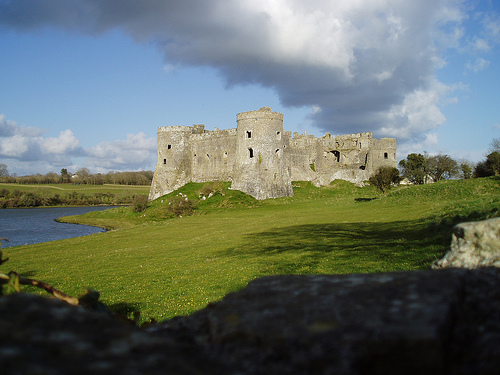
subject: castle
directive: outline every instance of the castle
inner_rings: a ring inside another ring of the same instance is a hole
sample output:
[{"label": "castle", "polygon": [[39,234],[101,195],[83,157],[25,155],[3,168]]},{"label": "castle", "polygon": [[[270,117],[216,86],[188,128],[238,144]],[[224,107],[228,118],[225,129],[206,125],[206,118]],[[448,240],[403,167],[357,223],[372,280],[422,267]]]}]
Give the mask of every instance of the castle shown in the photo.
[{"label": "castle", "polygon": [[181,187],[189,182],[232,181],[231,189],[240,190],[260,200],[288,196],[293,196],[292,181],[310,181],[317,185],[326,185],[336,179],[342,179],[357,183],[365,181],[382,166],[396,167],[396,139],[392,138],[375,139],[370,132],[338,136],[333,136],[328,133],[320,138],[311,135],[287,132],[283,132],[283,114],[273,111],[268,107],[264,107],[259,110],[246,112],[237,114],[237,129],[206,131],[203,125],[158,127],[158,137],[157,164],[149,196],[150,201]]}]

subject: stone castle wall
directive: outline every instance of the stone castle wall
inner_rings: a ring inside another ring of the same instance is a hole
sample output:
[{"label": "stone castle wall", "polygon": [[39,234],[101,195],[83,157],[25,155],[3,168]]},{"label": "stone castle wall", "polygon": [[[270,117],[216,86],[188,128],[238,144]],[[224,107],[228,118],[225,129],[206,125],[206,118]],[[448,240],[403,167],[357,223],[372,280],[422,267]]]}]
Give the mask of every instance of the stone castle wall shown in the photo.
[{"label": "stone castle wall", "polygon": [[206,131],[203,125],[159,127],[158,132],[158,153],[157,164],[149,198],[151,200],[168,193],[189,182],[230,181],[232,189],[240,190],[259,199],[293,196],[291,182],[300,180],[311,181],[317,186],[326,185],[336,179],[342,179],[357,183],[365,181],[382,166],[396,167],[396,138],[373,139],[371,132],[337,136],[333,136],[328,133],[320,138],[311,135],[287,132],[283,131],[283,114],[272,111],[268,106],[256,111],[243,112],[237,115],[237,129]]}]

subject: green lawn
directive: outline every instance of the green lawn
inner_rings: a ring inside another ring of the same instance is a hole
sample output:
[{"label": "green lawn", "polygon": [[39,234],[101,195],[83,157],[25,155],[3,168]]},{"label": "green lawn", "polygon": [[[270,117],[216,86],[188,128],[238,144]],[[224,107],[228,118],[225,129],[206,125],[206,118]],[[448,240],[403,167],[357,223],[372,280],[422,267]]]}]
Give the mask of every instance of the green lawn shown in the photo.
[{"label": "green lawn", "polygon": [[114,184],[94,185],[72,184],[29,184],[7,183],[0,183],[0,189],[6,189],[10,191],[18,190],[22,192],[43,192],[55,194],[62,194],[72,192],[74,191],[88,195],[96,193],[132,194],[130,193],[141,194],[148,194],[151,186],[139,185],[122,185]]},{"label": "green lawn", "polygon": [[169,218],[167,202],[179,192],[157,199],[145,212],[137,213],[126,207],[69,218],[70,222],[98,223],[103,226],[120,229],[78,238],[34,245],[9,248],[3,252],[11,260],[1,267],[4,273],[14,269],[23,275],[43,280],[72,295],[81,295],[87,286],[99,290],[102,301],[115,310],[139,309],[145,319],[150,317],[160,320],[181,314],[188,314],[244,286],[254,278],[271,274],[327,274],[427,269],[432,261],[442,256],[449,247],[452,225],[462,221],[483,219],[500,215],[500,179],[486,178],[472,180],[444,181],[430,185],[395,188],[383,196],[372,187],[357,188],[347,182],[337,181],[328,187],[317,188],[308,183],[294,183],[295,197],[258,201],[239,192],[227,190],[227,184],[223,184],[219,194],[205,200],[197,200],[203,184],[189,184],[180,191],[199,205],[193,216]]}]

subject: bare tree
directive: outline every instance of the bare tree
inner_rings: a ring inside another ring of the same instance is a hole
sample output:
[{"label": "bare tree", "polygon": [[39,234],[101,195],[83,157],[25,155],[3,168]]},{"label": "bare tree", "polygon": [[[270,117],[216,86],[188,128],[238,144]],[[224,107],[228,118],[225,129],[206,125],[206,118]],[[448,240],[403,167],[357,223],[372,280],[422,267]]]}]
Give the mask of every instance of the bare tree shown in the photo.
[{"label": "bare tree", "polygon": [[9,176],[8,169],[7,165],[5,164],[0,164],[0,177],[7,177]]},{"label": "bare tree", "polygon": [[500,152],[500,138],[495,138],[491,141],[490,145],[489,152],[492,153],[496,151],[496,152]]}]

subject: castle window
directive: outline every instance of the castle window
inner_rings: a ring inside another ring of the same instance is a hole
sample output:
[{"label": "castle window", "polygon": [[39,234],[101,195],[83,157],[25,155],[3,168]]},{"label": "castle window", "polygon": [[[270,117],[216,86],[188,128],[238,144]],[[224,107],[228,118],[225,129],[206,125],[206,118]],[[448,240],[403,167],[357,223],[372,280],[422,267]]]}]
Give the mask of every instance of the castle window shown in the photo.
[{"label": "castle window", "polygon": [[227,151],[224,152],[224,157],[227,157],[228,155]]},{"label": "castle window", "polygon": [[281,133],[282,132],[278,131],[276,133],[276,139],[279,140],[281,139]]},{"label": "castle window", "polygon": [[164,163],[166,166],[167,162],[167,159],[164,159],[163,161],[163,165]]},{"label": "castle window", "polygon": [[252,138],[252,132],[250,131],[246,131],[246,138],[248,139]]},{"label": "castle window", "polygon": [[281,155],[280,149],[276,149],[275,152],[277,157],[279,158]]},{"label": "castle window", "polygon": [[169,144],[167,147],[167,149],[169,149],[170,150],[172,146],[172,145]]},{"label": "castle window", "polygon": [[335,150],[330,152],[334,155],[334,156],[336,160],[336,162],[340,162],[340,152]]},{"label": "castle window", "polygon": [[254,157],[254,150],[251,148],[247,149],[249,150],[249,157],[252,158]]},{"label": "castle window", "polygon": [[386,151],[384,154],[384,159],[388,159],[388,154]]}]

